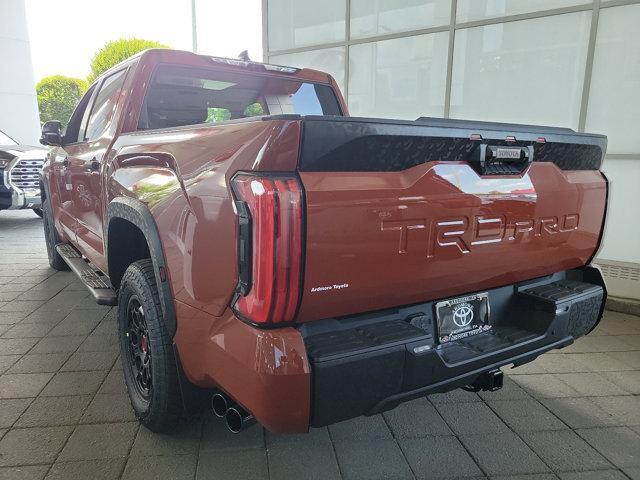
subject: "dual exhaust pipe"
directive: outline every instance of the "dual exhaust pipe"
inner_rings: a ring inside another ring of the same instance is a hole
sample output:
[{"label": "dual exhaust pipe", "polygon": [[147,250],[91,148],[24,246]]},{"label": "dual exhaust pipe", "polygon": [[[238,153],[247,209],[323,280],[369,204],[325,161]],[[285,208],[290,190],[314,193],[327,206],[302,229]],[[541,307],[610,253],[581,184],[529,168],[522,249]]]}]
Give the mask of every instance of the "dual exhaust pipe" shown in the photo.
[{"label": "dual exhaust pipe", "polygon": [[235,434],[239,433],[250,426],[256,423],[255,418],[241,407],[237,405],[223,393],[219,392],[212,396],[211,405],[212,410],[215,416],[225,419],[227,427],[231,432]]}]

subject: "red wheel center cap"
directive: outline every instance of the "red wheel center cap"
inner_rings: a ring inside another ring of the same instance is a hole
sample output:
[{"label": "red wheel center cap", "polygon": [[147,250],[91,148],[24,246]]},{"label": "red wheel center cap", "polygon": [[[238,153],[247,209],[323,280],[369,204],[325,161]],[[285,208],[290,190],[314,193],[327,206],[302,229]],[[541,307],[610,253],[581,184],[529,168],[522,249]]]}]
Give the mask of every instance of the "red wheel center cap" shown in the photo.
[{"label": "red wheel center cap", "polygon": [[147,353],[148,349],[148,343],[146,335],[141,338],[140,345],[140,347],[143,352],[146,353]]}]

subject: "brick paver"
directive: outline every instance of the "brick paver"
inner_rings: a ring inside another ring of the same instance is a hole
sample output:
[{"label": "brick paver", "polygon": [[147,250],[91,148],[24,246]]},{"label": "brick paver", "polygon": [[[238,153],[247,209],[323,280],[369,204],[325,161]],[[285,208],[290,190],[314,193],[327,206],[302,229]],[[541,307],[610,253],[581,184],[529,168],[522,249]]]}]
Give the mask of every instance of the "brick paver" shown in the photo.
[{"label": "brick paver", "polygon": [[70,272],[56,272],[48,268],[40,218],[27,212],[0,212],[0,479],[217,479],[383,479],[462,478],[613,479],[640,478],[640,318],[609,312],[595,332],[566,349],[549,353],[518,369],[506,369],[505,386],[500,392],[475,394],[460,390],[419,399],[377,416],[356,419],[301,435],[286,436],[270,434],[257,425],[237,436],[228,433],[221,422],[210,415],[195,416],[175,435],[157,435],[139,426],[131,413],[119,363],[114,309],[97,306]]}]

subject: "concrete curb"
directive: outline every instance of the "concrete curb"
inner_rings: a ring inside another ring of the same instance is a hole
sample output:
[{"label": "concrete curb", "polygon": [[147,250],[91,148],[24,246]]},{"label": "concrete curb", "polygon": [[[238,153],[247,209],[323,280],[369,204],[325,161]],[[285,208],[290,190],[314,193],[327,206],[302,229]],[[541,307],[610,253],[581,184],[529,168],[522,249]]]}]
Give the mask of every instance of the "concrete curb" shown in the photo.
[{"label": "concrete curb", "polygon": [[640,301],[625,298],[617,297],[613,297],[609,296],[606,303],[606,309],[609,310],[622,313],[638,316],[640,317]]}]

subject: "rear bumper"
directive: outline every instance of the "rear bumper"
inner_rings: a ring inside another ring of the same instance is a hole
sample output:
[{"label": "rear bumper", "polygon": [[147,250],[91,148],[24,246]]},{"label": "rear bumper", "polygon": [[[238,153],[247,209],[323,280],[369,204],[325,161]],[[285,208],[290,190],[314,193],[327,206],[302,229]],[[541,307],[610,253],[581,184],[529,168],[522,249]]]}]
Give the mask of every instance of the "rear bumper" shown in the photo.
[{"label": "rear bumper", "polygon": [[393,408],[404,401],[431,393],[448,391],[473,383],[483,372],[509,364],[520,365],[531,361],[548,350],[565,347],[594,328],[601,318],[606,292],[600,271],[588,267],[580,270],[572,270],[534,281],[488,290],[493,329],[478,335],[441,345],[436,342],[434,308],[432,302],[380,313],[373,317],[314,322],[301,328],[312,370],[312,410],[310,424],[316,428],[361,415],[370,415]]},{"label": "rear bumper", "polygon": [[489,290],[492,330],[466,339],[439,345],[436,340],[432,302],[362,315],[309,322],[297,328],[263,330],[246,325],[229,312],[222,317],[214,317],[177,301],[178,328],[174,339],[185,374],[191,382],[202,387],[222,389],[271,431],[279,433],[297,433],[362,415],[370,415],[393,408],[404,401],[430,393],[449,391],[470,384],[488,370],[509,364],[522,365],[549,350],[566,346],[595,327],[602,316],[606,292],[602,276],[596,268],[587,267],[559,273],[532,281]]}]

